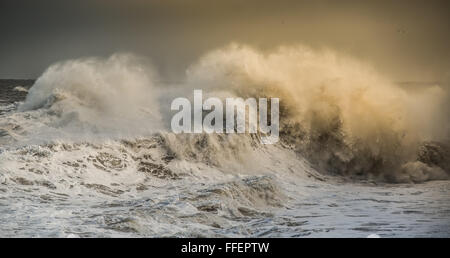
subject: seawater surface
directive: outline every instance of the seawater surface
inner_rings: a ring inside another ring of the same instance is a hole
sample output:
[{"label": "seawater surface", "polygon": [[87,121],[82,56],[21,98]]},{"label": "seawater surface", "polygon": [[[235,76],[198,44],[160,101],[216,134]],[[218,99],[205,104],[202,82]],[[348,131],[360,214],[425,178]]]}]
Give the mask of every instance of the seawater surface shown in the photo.
[{"label": "seawater surface", "polygon": [[[195,156],[195,149],[186,152],[181,160],[172,149],[182,149],[181,145],[215,145],[216,137],[205,135],[182,139],[169,133],[142,138],[124,140],[76,141],[59,141],[38,145],[0,146],[0,236],[5,237],[247,237],[365,237],[374,234],[384,237],[448,237],[450,233],[450,181],[433,181],[416,184],[387,184],[369,180],[357,181],[337,176],[326,176],[316,171],[308,162],[291,151],[278,146],[250,148],[240,145],[242,140],[231,137],[224,137],[218,141],[228,141],[226,148],[233,151],[222,153],[226,158],[209,153],[200,158]],[[12,112],[16,112],[18,102],[23,101],[30,83],[11,81],[0,89],[2,98],[0,119],[5,138],[11,124]]]}]

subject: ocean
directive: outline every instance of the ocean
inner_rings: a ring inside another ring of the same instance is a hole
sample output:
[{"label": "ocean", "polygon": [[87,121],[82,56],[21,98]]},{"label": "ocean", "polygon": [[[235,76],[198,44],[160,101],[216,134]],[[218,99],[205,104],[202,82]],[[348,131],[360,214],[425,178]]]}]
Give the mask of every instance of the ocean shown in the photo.
[{"label": "ocean", "polygon": [[[448,146],[445,141],[427,140],[417,145],[418,155],[410,155],[415,137],[422,132],[430,132],[434,127],[421,128],[410,135],[406,125],[408,95],[397,88],[390,89],[395,93],[379,100],[383,105],[376,109],[370,108],[370,96],[379,96],[378,89],[371,91],[370,83],[363,85],[370,92],[360,98],[359,83],[352,84],[356,78],[375,80],[359,70],[354,77],[349,68],[331,73],[333,78],[340,72],[352,80],[320,80],[321,90],[312,94],[300,88],[301,95],[296,95],[286,86],[284,92],[265,86],[267,80],[283,87],[291,83],[291,76],[275,73],[268,79],[268,72],[261,68],[276,67],[283,52],[263,60],[250,50],[227,49],[228,54],[214,53],[188,71],[189,78],[181,84],[161,87],[127,57],[114,56],[106,60],[84,59],[61,63],[51,67],[37,80],[0,80],[0,237],[369,237],[450,237],[450,186],[448,166]],[[257,93],[280,96],[281,116],[280,142],[276,144],[261,144],[257,135],[241,134],[174,134],[168,127],[168,100],[175,96],[193,93],[187,85],[194,85],[220,97],[232,93],[247,96]],[[236,64],[229,59],[235,55],[253,60],[243,69],[247,73],[229,72]],[[309,59],[308,65],[315,60],[317,71],[309,69],[306,74],[326,75],[322,70],[328,65],[327,56]],[[415,101],[434,100],[436,88],[423,95],[414,95]],[[293,58],[291,51],[289,57],[283,60],[283,69],[287,71],[294,69],[285,65]],[[399,107],[387,104],[395,94],[395,103],[407,103]],[[302,85],[316,84],[316,78],[302,80]],[[215,89],[207,88],[212,79],[220,84]],[[339,89],[327,89],[326,83],[331,83]],[[401,124],[389,118],[396,117],[402,116]],[[354,106],[349,108],[344,92]],[[220,86],[226,80],[233,86]],[[225,90],[237,86],[241,91]],[[297,106],[282,106],[289,102]],[[338,121],[332,114],[339,114]]]}]

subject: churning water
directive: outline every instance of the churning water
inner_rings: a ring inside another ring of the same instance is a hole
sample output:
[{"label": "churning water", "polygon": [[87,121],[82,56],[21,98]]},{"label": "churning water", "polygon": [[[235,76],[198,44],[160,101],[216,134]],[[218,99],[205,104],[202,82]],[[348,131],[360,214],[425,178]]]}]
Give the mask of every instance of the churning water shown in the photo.
[{"label": "churning water", "polygon": [[[448,99],[444,90],[435,85],[413,92],[402,89],[358,62],[330,52],[318,52],[302,47],[281,48],[271,54],[263,54],[247,46],[232,45],[209,53],[188,69],[185,80],[176,84],[160,83],[156,73],[133,57],[126,55],[115,55],[107,59],[91,58],[67,61],[53,65],[36,81],[1,81],[0,89],[0,236],[63,237],[306,237],[364,237],[375,234],[385,237],[450,237],[450,199],[448,125]],[[170,131],[170,102],[172,98],[191,95],[193,88],[201,88],[212,97],[280,97],[280,142],[272,145],[260,145],[259,135],[239,134],[175,134]]]}]

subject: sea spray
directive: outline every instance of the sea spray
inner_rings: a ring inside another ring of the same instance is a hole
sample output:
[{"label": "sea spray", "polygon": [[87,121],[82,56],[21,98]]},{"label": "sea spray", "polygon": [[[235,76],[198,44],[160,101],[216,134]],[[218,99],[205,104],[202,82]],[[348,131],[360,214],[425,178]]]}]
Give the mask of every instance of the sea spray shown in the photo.
[{"label": "sea spray", "polygon": [[[280,98],[280,140],[283,147],[293,149],[297,154],[310,160],[321,172],[400,182],[406,182],[449,178],[446,162],[434,162],[420,157],[420,152],[430,156],[430,148],[421,148],[431,141],[440,146],[438,150],[446,150],[448,138],[448,95],[439,85],[413,92],[399,87],[367,65],[329,50],[315,50],[302,46],[282,47],[270,52],[262,52],[245,45],[233,44],[206,54],[188,68],[184,79],[176,85],[161,83],[153,69],[146,67],[138,58],[128,55],[114,55],[109,58],[86,58],[61,62],[49,67],[30,90],[24,103],[3,122],[8,129],[2,141],[22,145],[60,140],[85,141],[146,137],[158,132],[170,132],[170,122],[173,115],[170,110],[170,102],[177,97],[187,97],[195,89],[202,89],[205,96],[218,98],[223,101],[227,98]],[[254,137],[245,133],[242,137]],[[208,141],[199,144],[208,144],[215,141]],[[187,134],[179,137],[191,138]]]},{"label": "sea spray", "polygon": [[[238,96],[244,97],[280,97],[280,130],[283,141],[311,160],[325,171],[346,175],[369,175],[394,181],[408,181],[404,175],[398,178],[399,170],[407,171],[409,166],[402,166],[417,159],[418,148],[425,142],[433,140],[445,141],[449,128],[448,111],[445,106],[448,101],[448,94],[437,86],[414,93],[399,87],[367,65],[351,58],[340,55],[330,50],[314,50],[303,46],[281,47],[273,51],[266,53],[244,45],[232,44],[227,47],[210,52],[187,70],[187,84],[201,86],[210,90],[227,90]],[[449,177],[444,173],[431,173],[437,175],[436,179]]]},{"label": "sea spray", "polygon": [[23,112],[44,109],[46,114],[53,115],[48,127],[61,127],[61,131],[70,130],[76,134],[75,130],[79,129],[88,134],[90,130],[99,134],[126,135],[132,136],[148,132],[154,132],[160,129],[160,120],[159,107],[157,100],[159,92],[155,86],[156,75],[150,68],[142,63],[137,57],[127,54],[116,54],[106,59],[94,58],[85,58],[60,62],[49,67],[38,79],[30,90],[24,103],[19,106],[18,110]]}]

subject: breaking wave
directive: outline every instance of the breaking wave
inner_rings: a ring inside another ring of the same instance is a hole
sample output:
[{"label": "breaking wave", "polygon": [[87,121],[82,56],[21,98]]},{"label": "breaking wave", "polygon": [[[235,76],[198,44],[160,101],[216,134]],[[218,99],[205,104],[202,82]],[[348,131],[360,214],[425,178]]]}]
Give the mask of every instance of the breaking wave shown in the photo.
[{"label": "breaking wave", "polygon": [[[45,149],[58,142],[61,149],[67,141],[79,148],[100,144],[98,155],[94,155],[99,167],[114,171],[130,164],[139,171],[176,178],[180,173],[172,173],[167,167],[171,161],[187,161],[206,165],[228,172],[259,170],[245,162],[265,153],[274,157],[264,162],[285,163],[291,159],[308,160],[320,173],[394,182],[416,182],[449,178],[449,144],[448,93],[437,85],[413,92],[400,87],[377,73],[367,65],[329,50],[314,50],[303,46],[283,47],[268,53],[246,46],[233,44],[227,47],[210,52],[188,68],[182,83],[162,83],[153,69],[132,55],[114,55],[107,59],[87,58],[60,62],[48,68],[29,91],[25,101],[14,110],[0,117],[0,142],[3,146],[0,155],[10,155],[35,145]],[[259,145],[258,135],[183,134],[177,135],[170,132],[170,97],[190,96],[193,89],[202,89],[210,96],[263,97],[280,97],[280,142],[274,146]],[[158,147],[166,152],[158,162],[138,161],[130,156],[125,163],[118,152],[126,156],[131,147],[124,143],[152,139],[156,135],[162,135],[159,141],[152,140],[148,148]],[[106,155],[106,161],[102,163],[103,148],[116,148],[117,160]],[[111,141],[115,144],[101,145]]]},{"label": "breaking wave", "polygon": [[80,133],[90,134],[135,135],[150,132],[154,132],[159,129],[160,121],[159,109],[156,99],[158,95],[158,90],[155,85],[155,76],[150,68],[146,68],[139,59],[131,55],[114,55],[107,59],[89,58],[61,62],[49,67],[30,89],[25,102],[18,106],[18,111],[37,115],[40,121],[43,117],[48,129],[58,128],[60,132],[69,132],[78,137]]},{"label": "breaking wave", "polygon": [[448,152],[449,122],[448,94],[437,85],[413,92],[399,87],[377,73],[370,67],[356,60],[338,55],[330,50],[317,51],[304,47],[282,47],[270,53],[262,53],[250,47],[233,44],[229,47],[211,52],[190,68],[187,73],[189,85],[199,85],[204,88],[219,88],[231,91],[241,97],[280,97],[281,137],[283,143],[307,158],[318,166],[320,170],[339,174],[369,177],[397,182],[421,181],[448,178],[448,164],[448,158],[441,158],[439,162],[430,163],[418,157],[420,151],[427,154],[431,151],[425,142],[432,142],[439,147],[433,150],[443,156]]}]

